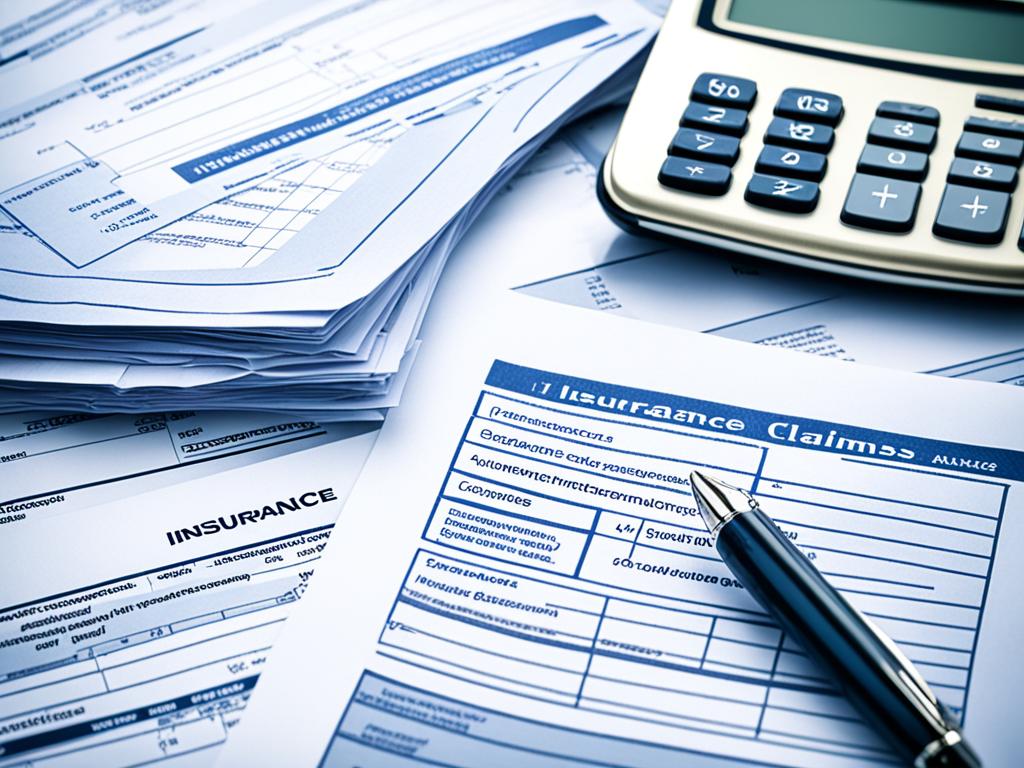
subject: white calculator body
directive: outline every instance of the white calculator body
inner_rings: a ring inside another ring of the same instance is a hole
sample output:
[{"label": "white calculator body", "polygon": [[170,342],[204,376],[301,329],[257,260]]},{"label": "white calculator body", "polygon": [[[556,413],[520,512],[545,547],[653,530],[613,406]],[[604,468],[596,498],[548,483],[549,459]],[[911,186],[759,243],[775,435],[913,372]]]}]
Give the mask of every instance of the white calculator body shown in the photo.
[{"label": "white calculator body", "polygon": [[1024,191],[1018,191],[1019,170],[1024,156],[1024,3],[1019,0],[674,0],[601,173],[599,193],[607,212],[627,230],[680,238],[751,255],[846,274],[903,283],[1024,296]]}]

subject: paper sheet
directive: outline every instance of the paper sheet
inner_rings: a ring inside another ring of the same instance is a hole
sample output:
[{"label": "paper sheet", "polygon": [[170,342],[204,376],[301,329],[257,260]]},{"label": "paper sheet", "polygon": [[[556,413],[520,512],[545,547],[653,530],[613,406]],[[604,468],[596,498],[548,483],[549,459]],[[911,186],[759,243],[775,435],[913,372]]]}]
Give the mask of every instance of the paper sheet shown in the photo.
[{"label": "paper sheet", "polygon": [[274,414],[241,414],[181,411],[135,415],[26,413],[0,416],[0,524],[5,532],[28,526],[42,517],[118,499],[334,441],[351,439],[377,428],[378,423],[322,424],[312,420],[298,421]]},{"label": "paper sheet", "polygon": [[286,627],[252,705],[218,765],[375,766],[721,766],[745,763],[816,767],[892,765],[891,755],[830,684],[734,581],[717,556],[696,513],[686,478],[698,466],[756,493],[783,529],[850,599],[896,640],[947,704],[964,717],[966,732],[989,765],[1009,765],[1016,745],[1001,728],[1024,673],[1005,663],[1024,628],[1016,594],[1024,535],[1023,391],[1016,388],[893,372],[660,327],[509,293],[453,308],[443,301],[485,264],[458,260],[440,286],[442,313],[431,313],[421,357],[401,408],[392,415],[346,507],[343,536],[336,537],[303,604]]},{"label": "paper sheet", "polygon": [[[574,106],[644,47],[654,30],[656,19],[629,1],[423,4],[367,1],[304,7],[286,22],[268,24],[222,48],[211,49],[208,37],[187,40],[125,81],[109,76],[109,100],[88,92],[54,104],[38,114],[23,111],[6,117],[15,127],[0,144],[5,157],[0,205],[19,226],[2,231],[6,295],[31,302],[71,301],[174,313],[207,311],[223,326],[232,312],[336,310],[364,296],[398,268],[482,189],[508,157]],[[330,249],[289,246],[319,214],[382,164],[388,182],[348,211],[345,233],[333,230]],[[180,135],[170,110],[228,122],[231,135]],[[219,114],[233,107],[217,94],[234,89],[273,90],[243,104],[261,115]],[[206,166],[201,153],[214,152],[214,171],[184,180],[174,167]],[[417,150],[396,166],[388,159],[398,145],[414,145]],[[252,135],[253,119],[275,136]],[[155,132],[172,133],[175,141],[155,141]],[[347,95],[368,104],[338,103]]]},{"label": "paper sheet", "polygon": [[133,420],[122,417],[35,419],[24,434],[5,433],[0,444],[0,489],[19,494],[0,506],[0,765],[101,766],[108,768],[143,765],[209,766],[241,713],[282,623],[303,592],[344,500],[377,435],[366,425],[346,428],[280,423],[272,420],[180,413]]},{"label": "paper sheet", "polygon": [[37,97],[67,84],[69,80],[86,81],[104,71],[166,48],[182,40],[202,33],[222,19],[249,10],[264,0],[235,0],[228,4],[211,0],[164,0],[158,3],[125,3],[114,0],[84,0],[72,3],[52,3],[45,7],[32,0],[6,0],[0,8],[0,110],[33,97]]}]

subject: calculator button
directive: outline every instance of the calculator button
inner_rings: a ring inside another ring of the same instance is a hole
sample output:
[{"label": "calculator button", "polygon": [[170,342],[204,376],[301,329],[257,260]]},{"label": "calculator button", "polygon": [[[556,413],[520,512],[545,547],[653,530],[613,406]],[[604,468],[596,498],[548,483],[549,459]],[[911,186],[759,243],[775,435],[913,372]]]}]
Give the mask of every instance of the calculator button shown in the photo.
[{"label": "calculator button", "polygon": [[796,213],[808,213],[816,207],[819,197],[819,188],[817,183],[809,181],[754,173],[743,196],[748,202],[756,205]]},{"label": "calculator button", "polygon": [[820,122],[833,126],[837,125],[843,113],[843,103],[841,97],[830,93],[792,88],[788,88],[783,91],[775,108],[775,114],[784,117]]},{"label": "calculator button", "polygon": [[858,173],[854,175],[841,215],[841,220],[845,223],[857,226],[891,232],[908,232],[913,226],[922,187],[917,183]]},{"label": "calculator button", "polygon": [[899,119],[907,119],[916,122],[937,126],[940,120],[940,113],[935,107],[895,101],[883,101],[876,110],[877,116]]},{"label": "calculator button", "polygon": [[739,154],[740,139],[734,137],[686,128],[679,128],[669,147],[668,154],[700,159],[708,162],[723,163],[730,166],[734,164]]},{"label": "calculator button", "polygon": [[1002,240],[1006,226],[1010,197],[1008,193],[947,184],[933,228],[934,234],[945,238],[981,244],[996,244]]},{"label": "calculator button", "polygon": [[1024,99],[987,94],[977,94],[975,98],[975,106],[979,108],[1006,112],[1020,114],[1024,115]]},{"label": "calculator button", "polygon": [[1015,121],[999,120],[974,116],[966,118],[964,125],[964,130],[973,132],[990,134],[1024,139],[1024,121]]},{"label": "calculator button", "polygon": [[927,174],[929,163],[928,155],[924,153],[869,144],[864,147],[858,162],[857,170],[864,173],[920,181],[924,179]]},{"label": "calculator button", "polygon": [[964,158],[954,158],[947,177],[948,181],[956,184],[1011,191],[1015,188],[1017,181],[1017,169],[1012,166]]},{"label": "calculator button", "polygon": [[658,177],[660,184],[677,189],[709,195],[723,195],[728,190],[731,180],[731,169],[727,166],[677,157],[667,157],[662,166]]},{"label": "calculator button", "polygon": [[972,132],[966,132],[962,134],[955,150],[957,156],[973,158],[1000,163],[1008,163],[1015,166],[1019,165],[1024,154],[1024,140],[988,135]]},{"label": "calculator button", "polygon": [[737,107],[748,110],[753,104],[756,98],[757,89],[755,81],[747,79],[712,73],[703,73],[696,79],[691,94],[693,100]]},{"label": "calculator button", "polygon": [[748,125],[747,112],[743,110],[693,102],[687,106],[682,116],[681,125],[696,128],[707,128],[722,133],[741,136],[746,132]]},{"label": "calculator button", "polygon": [[906,120],[875,117],[870,126],[867,140],[872,143],[928,152],[933,148],[936,140],[936,130],[934,126],[923,123]]},{"label": "calculator button", "polygon": [[831,149],[834,139],[834,132],[832,128],[824,125],[778,117],[774,117],[770,123],[764,137],[764,143],[787,146],[797,148],[803,148],[826,153]]},{"label": "calculator button", "polygon": [[759,173],[781,175],[819,181],[824,177],[827,165],[827,157],[822,154],[805,150],[798,150],[770,145],[765,145],[762,150],[756,164],[756,169]]}]

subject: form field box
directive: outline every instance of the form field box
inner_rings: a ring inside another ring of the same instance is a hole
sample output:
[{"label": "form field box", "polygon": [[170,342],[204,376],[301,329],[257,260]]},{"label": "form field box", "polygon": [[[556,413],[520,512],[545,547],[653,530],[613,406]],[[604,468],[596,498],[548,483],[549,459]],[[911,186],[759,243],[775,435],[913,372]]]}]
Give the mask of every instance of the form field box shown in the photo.
[{"label": "form field box", "polygon": [[211,638],[159,653],[105,669],[104,673],[111,690],[146,682],[171,673],[175,673],[272,646],[282,626],[280,620],[272,623],[245,630],[242,636],[234,634]]},{"label": "form field box", "polygon": [[588,539],[588,534],[552,525],[517,519],[493,510],[467,506],[441,499],[432,514],[424,537],[428,540],[467,551],[485,555],[491,558],[563,574],[573,574],[577,569]]},{"label": "form field box", "polygon": [[[38,687],[25,689],[0,699],[0,718],[6,717],[51,706],[56,702],[64,702],[103,693],[107,690],[101,674],[97,672],[86,676],[58,681]],[[4,725],[0,719],[0,726]]]},{"label": "form field box", "polygon": [[[554,634],[542,635],[525,627],[510,626],[502,629],[498,624],[489,627],[480,622],[460,620],[457,616],[443,615],[401,601],[393,613],[387,629],[382,633],[381,641],[400,647],[416,650],[428,642],[445,644],[445,650],[437,657],[459,660],[465,650],[474,650],[497,657],[509,658],[534,667],[547,666],[578,675],[585,673],[593,637],[568,634]],[[402,625],[391,628],[392,622]]]}]

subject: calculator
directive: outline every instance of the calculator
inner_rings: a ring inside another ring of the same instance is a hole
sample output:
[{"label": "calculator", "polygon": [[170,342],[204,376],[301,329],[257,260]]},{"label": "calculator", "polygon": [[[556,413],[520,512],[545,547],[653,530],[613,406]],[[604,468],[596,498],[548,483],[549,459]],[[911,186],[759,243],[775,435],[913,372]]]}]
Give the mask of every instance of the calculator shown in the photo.
[{"label": "calculator", "polygon": [[892,282],[1024,297],[1024,191],[1016,191],[1024,150],[1024,1],[1006,0],[674,0],[599,175],[599,198],[613,219],[629,231],[677,238],[796,265]]}]

